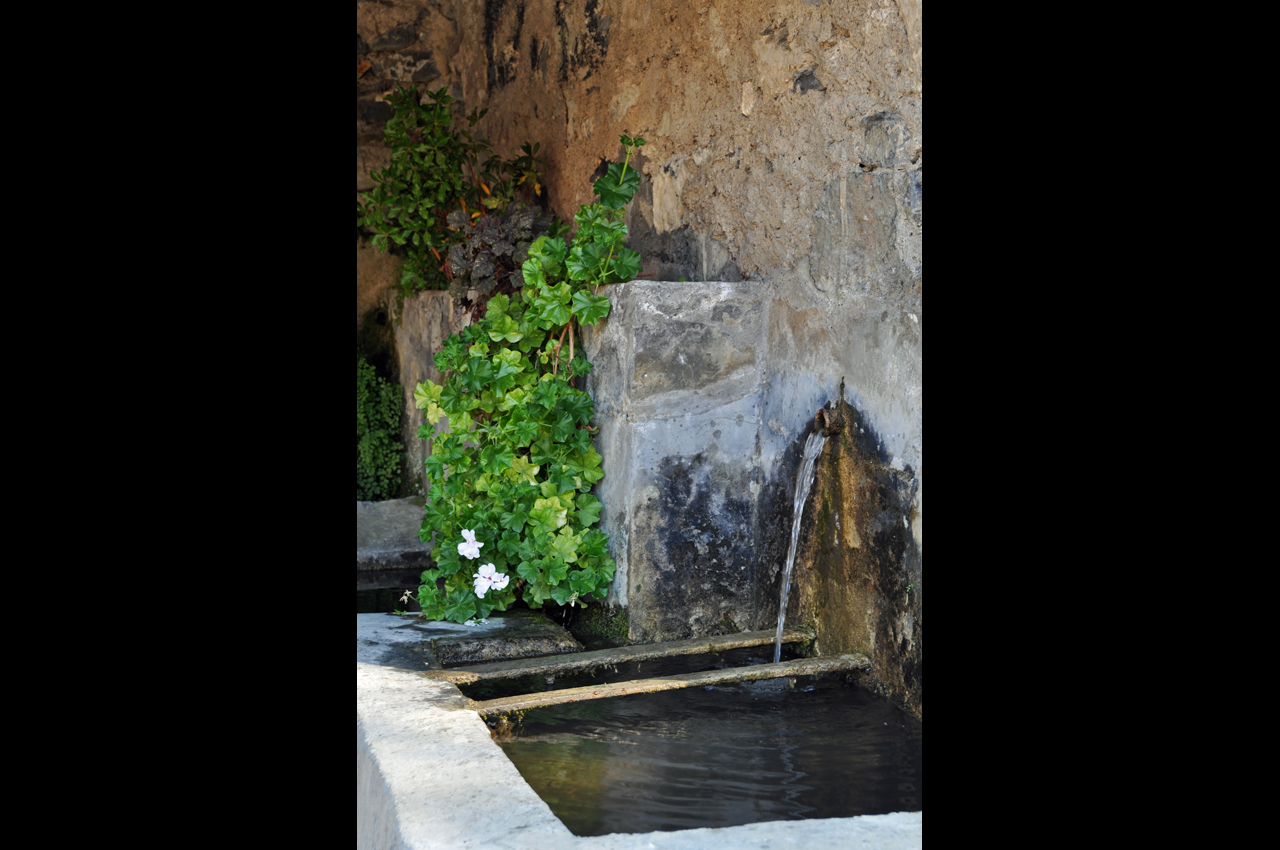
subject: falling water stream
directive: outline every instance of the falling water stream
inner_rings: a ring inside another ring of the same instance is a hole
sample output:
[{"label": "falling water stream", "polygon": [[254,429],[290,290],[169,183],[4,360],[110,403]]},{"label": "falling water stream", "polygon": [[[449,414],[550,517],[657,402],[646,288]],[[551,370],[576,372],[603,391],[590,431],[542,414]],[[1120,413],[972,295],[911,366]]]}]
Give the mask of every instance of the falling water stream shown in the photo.
[{"label": "falling water stream", "polygon": [[782,577],[780,605],[775,642],[774,663],[780,661],[783,631],[791,581],[791,577],[804,505],[813,480],[813,466],[827,439],[821,432],[821,429],[815,428],[808,438],[804,447],[803,457],[793,499],[793,523],[790,546]]}]

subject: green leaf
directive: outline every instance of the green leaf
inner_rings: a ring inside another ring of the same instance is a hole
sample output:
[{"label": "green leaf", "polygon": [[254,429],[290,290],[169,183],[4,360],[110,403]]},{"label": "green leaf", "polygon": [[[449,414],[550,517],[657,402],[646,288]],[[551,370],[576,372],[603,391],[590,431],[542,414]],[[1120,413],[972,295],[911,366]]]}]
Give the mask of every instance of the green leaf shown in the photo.
[{"label": "green leaf", "polygon": [[512,511],[504,511],[501,516],[500,524],[502,527],[518,533],[522,531],[529,519],[529,511],[517,503]]},{"label": "green leaf", "polygon": [[539,575],[538,579],[526,587],[525,594],[525,602],[532,608],[536,609],[541,608],[545,601],[551,597],[551,589],[543,577]]},{"label": "green leaf", "polygon": [[583,493],[578,496],[575,503],[577,509],[575,517],[582,526],[589,526],[598,522],[603,505],[596,497],[588,493]]},{"label": "green leaf", "polygon": [[[497,545],[500,552],[513,561],[518,559],[520,553],[522,537],[518,527],[514,532],[510,531],[504,531]],[[527,512],[523,515],[527,517]]]},{"label": "green leaf", "polygon": [[539,287],[546,284],[547,278],[541,262],[538,258],[530,256],[522,265],[522,272],[526,287],[533,288]]},{"label": "green leaf", "polygon": [[573,534],[570,527],[566,526],[557,534],[553,536],[549,554],[556,556],[567,563],[574,563],[578,560],[577,548],[582,539],[578,536]]},{"label": "green leaf", "polygon": [[593,449],[583,454],[574,456],[569,465],[572,467],[581,469],[580,474],[583,480],[589,485],[593,485],[604,477],[604,473],[600,468],[601,456]]},{"label": "green leaf", "polygon": [[533,526],[535,531],[542,531],[549,534],[567,523],[567,509],[563,508],[557,498],[540,498],[535,501],[534,506],[529,515],[529,523]]},{"label": "green leaf", "polygon": [[607,535],[597,529],[587,529],[582,534],[582,542],[579,548],[579,555],[589,557],[602,557],[607,555]]},{"label": "green leaf", "polygon": [[444,477],[445,460],[439,455],[434,453],[423,462],[428,475],[433,481],[441,481]]},{"label": "green leaf", "polygon": [[[547,566],[545,572],[547,583],[551,585],[557,585],[567,577],[568,569],[568,565],[557,557],[547,558]],[[559,540],[559,535],[555,538]]]},{"label": "green leaf", "polygon": [[492,366],[489,360],[483,357],[473,356],[470,360],[466,370],[461,372],[458,377],[464,389],[476,393],[480,392],[484,385],[494,380]]},{"label": "green leaf", "polygon": [[569,587],[580,596],[592,593],[595,589],[595,577],[590,571],[578,569],[573,571],[568,574]]},{"label": "green leaf", "polygon": [[513,343],[519,341],[523,335],[517,322],[508,315],[501,315],[493,322],[488,334],[495,343],[504,340]]},{"label": "green leaf", "polygon": [[485,472],[496,475],[508,469],[514,460],[514,453],[510,447],[504,444],[486,446],[481,453],[481,467]]},{"label": "green leaf", "polygon": [[567,249],[565,241],[557,236],[542,236],[533,242],[529,249],[529,255],[540,259],[548,275],[553,275],[557,273],[559,265],[563,263]]},{"label": "green leaf", "polygon": [[473,592],[464,590],[456,590],[450,593],[446,601],[445,618],[453,622],[462,623],[475,616],[475,605],[476,599]]},{"label": "green leaf", "polygon": [[499,294],[493,296],[488,302],[486,310],[486,318],[492,319],[496,319],[507,314],[509,306],[509,297],[504,294]]},{"label": "green leaf", "polygon": [[579,476],[565,464],[561,464],[548,471],[549,482],[555,486],[557,494],[573,491],[577,488],[580,482]]},{"label": "green leaf", "polygon": [[549,410],[554,408],[562,390],[566,386],[564,382],[549,374],[545,374],[531,394],[530,401],[538,406]]},{"label": "green leaf", "polygon": [[[534,439],[538,434],[539,426],[537,422],[527,420],[516,423],[511,426],[510,436],[512,444],[520,448],[527,447]],[[537,466],[532,467],[536,470]]]},{"label": "green leaf", "polygon": [[465,392],[458,377],[453,375],[446,382],[441,391],[441,405],[451,419],[458,414],[470,409],[467,403],[471,400],[465,396]]},{"label": "green leaf", "polygon": [[583,391],[568,388],[558,403],[558,408],[572,416],[578,423],[587,424],[594,413],[594,404],[589,394]]},{"label": "green leaf", "polygon": [[573,295],[572,304],[572,311],[578,318],[581,325],[594,325],[609,314],[610,304],[607,296],[593,296],[584,290],[580,290]]},{"label": "green leaf", "polygon": [[574,418],[570,413],[558,408],[552,415],[552,420],[551,439],[557,442],[564,442],[568,440],[576,429]]},{"label": "green leaf", "polygon": [[508,477],[514,481],[522,480],[531,485],[537,485],[536,475],[540,467],[530,463],[526,457],[522,456],[516,456],[507,471]]},{"label": "green leaf", "polygon": [[562,326],[568,323],[571,314],[569,306],[571,298],[571,290],[568,283],[562,283],[557,286],[547,286],[542,288],[543,294],[537,297],[532,305],[538,324],[545,329]]},{"label": "green leaf", "polygon": [[619,209],[629,202],[639,188],[640,180],[638,172],[633,168],[627,168],[624,174],[624,166],[620,163],[612,163],[603,177],[596,181],[593,188],[596,194],[600,196],[602,205],[611,209]]},{"label": "green leaf", "polygon": [[429,403],[439,403],[442,388],[438,385],[428,379],[425,383],[417,383],[414,394],[415,404],[418,409],[427,409]]},{"label": "green leaf", "polygon": [[516,574],[528,582],[533,583],[541,578],[541,570],[536,561],[526,561],[520,563],[517,568]]},{"label": "green leaf", "polygon": [[566,269],[570,280],[587,280],[604,274],[605,267],[608,262],[609,248],[605,245],[594,243],[588,243],[581,245],[575,244],[566,263]]},{"label": "green leaf", "polygon": [[641,258],[639,253],[627,248],[619,248],[615,256],[612,267],[610,270],[613,277],[611,282],[626,282],[634,279],[640,274],[641,266]]}]

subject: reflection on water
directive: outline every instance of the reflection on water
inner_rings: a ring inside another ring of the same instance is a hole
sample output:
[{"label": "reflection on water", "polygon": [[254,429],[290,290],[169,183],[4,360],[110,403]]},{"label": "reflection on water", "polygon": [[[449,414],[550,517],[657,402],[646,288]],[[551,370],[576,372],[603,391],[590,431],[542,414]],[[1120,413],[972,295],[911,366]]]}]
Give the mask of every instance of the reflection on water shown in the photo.
[{"label": "reflection on water", "polygon": [[501,744],[524,777],[573,833],[583,835],[728,826],[772,820],[837,817],[922,810],[922,723],[871,692],[835,678],[821,680],[797,678],[795,689],[777,686],[786,680],[672,691],[576,703],[528,711],[517,735]]}]

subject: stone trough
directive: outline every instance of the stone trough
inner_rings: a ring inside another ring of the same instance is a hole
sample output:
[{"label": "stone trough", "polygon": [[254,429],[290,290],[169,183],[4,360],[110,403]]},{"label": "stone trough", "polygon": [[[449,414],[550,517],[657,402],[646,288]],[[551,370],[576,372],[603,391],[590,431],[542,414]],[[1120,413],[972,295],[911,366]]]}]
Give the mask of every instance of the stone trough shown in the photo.
[{"label": "stone trough", "polygon": [[[731,827],[584,837],[574,836],[523,778],[494,739],[474,705],[450,682],[430,674],[421,646],[431,638],[394,615],[357,614],[357,846],[361,848],[506,848],[510,850],[589,850],[719,850],[747,850],[810,846],[895,850],[922,847],[922,812],[796,821],[774,821]],[[476,627],[434,623],[429,626],[498,636],[505,626],[497,619]]]}]

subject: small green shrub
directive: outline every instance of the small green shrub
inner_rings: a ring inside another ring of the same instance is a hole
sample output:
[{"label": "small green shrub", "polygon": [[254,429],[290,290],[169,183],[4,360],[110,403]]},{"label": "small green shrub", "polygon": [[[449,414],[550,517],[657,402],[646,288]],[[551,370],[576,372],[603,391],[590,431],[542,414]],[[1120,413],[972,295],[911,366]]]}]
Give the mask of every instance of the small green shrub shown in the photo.
[{"label": "small green shrub", "polygon": [[416,89],[400,87],[385,99],[395,112],[385,127],[385,139],[390,149],[390,164],[384,169],[369,172],[376,185],[373,191],[359,195],[356,224],[373,230],[372,244],[385,251],[394,243],[405,256],[398,286],[406,297],[424,289],[447,289],[451,276],[444,259],[449,247],[461,238],[460,229],[446,220],[450,212],[461,212],[466,219],[476,217],[484,210],[502,209],[518,198],[530,201],[539,194],[537,146],[523,145],[523,155],[509,162],[491,153],[489,142],[476,138],[472,131],[488,111],[471,112],[468,130],[454,128],[450,106],[454,101],[445,87],[436,92],[426,91],[421,104]]},{"label": "small green shrub", "polygon": [[394,498],[399,490],[404,449],[400,439],[401,392],[399,388],[377,374],[374,366],[367,362],[363,354],[357,351],[357,501],[374,501]]},{"label": "small green shrub", "polygon": [[[588,374],[592,366],[576,349],[576,325],[594,325],[609,313],[609,298],[597,294],[599,285],[633,279],[640,271],[640,255],[622,246],[627,234],[622,209],[639,188],[639,175],[628,168],[631,155],[645,140],[622,137],[627,159],[613,164],[593,186],[601,202],[582,207],[575,219],[579,230],[568,243],[561,237],[540,236],[528,248],[522,267],[523,285],[518,293],[492,295],[482,320],[447,339],[434,361],[446,382],[418,384],[414,400],[432,426],[447,415],[451,432],[436,435],[426,467],[431,492],[419,538],[426,542],[435,536],[435,568],[423,573],[418,599],[426,618],[461,622],[507,608],[519,597],[533,609],[552,599],[561,606],[604,597],[616,567],[607,552],[607,536],[596,527],[603,505],[588,491],[603,477],[602,460],[592,444],[594,405],[588,394],[572,386],[572,378]],[[433,430],[424,425],[418,435],[428,437]]]}]

